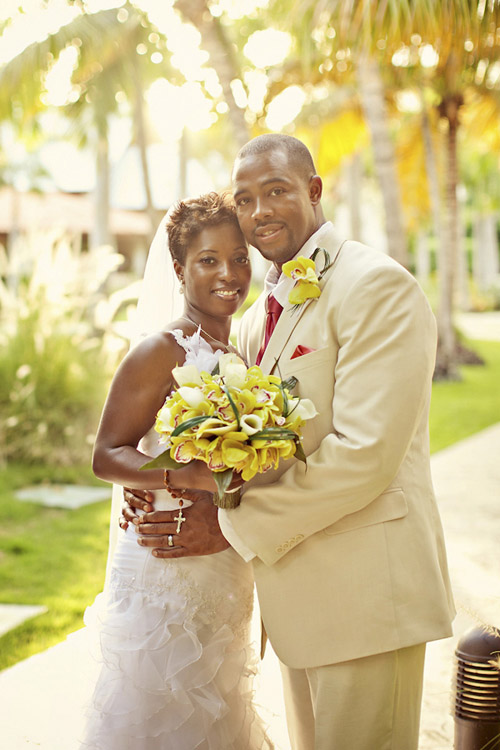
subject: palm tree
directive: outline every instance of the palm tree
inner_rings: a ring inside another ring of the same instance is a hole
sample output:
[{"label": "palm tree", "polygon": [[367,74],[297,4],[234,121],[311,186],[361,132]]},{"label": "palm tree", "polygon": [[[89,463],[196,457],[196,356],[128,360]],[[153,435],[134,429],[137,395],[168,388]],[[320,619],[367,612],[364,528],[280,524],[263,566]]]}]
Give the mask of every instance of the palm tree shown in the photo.
[{"label": "palm tree", "polygon": [[[292,8],[281,0],[275,0],[271,7],[275,18],[298,18],[301,23],[293,29],[309,71],[320,66],[322,80],[340,81],[339,71],[344,75],[357,68],[361,94],[364,98],[366,116],[373,134],[381,127],[387,134],[382,98],[385,91],[380,84],[381,64],[392,85],[407,86],[409,79],[420,88],[426,86],[433,89],[437,97],[437,110],[446,123],[446,191],[445,196],[446,218],[443,243],[440,248],[440,287],[438,313],[440,336],[439,369],[444,375],[454,375],[453,360],[456,340],[453,324],[454,285],[458,238],[457,175],[457,135],[465,89],[476,84],[478,70],[493,65],[498,57],[498,34],[500,2],[480,0],[444,0],[438,4],[425,0],[404,0],[394,3],[371,0],[339,0],[335,4],[325,0],[296,0]],[[380,175],[383,170],[382,162],[393,162],[393,156],[376,136],[372,138]],[[439,64],[426,73],[420,62],[420,53],[427,47],[435,50]],[[406,51],[409,62],[398,72],[392,63],[394,55],[402,50]],[[365,79],[366,75],[372,75],[373,102],[367,101]],[[381,181],[386,206],[391,206],[387,185]],[[393,211],[400,213],[397,201]]]},{"label": "palm tree", "polygon": [[[73,134],[83,143],[93,137],[97,163],[96,206],[96,224],[94,240],[97,244],[109,241],[109,193],[108,128],[109,116],[117,111],[117,94],[124,92],[132,106],[136,136],[140,151],[148,213],[153,233],[157,223],[157,216],[152,204],[146,154],[148,136],[144,108],[144,86],[163,74],[174,80],[180,76],[169,67],[165,39],[150,23],[146,15],[128,2],[118,9],[103,11],[92,14],[84,13],[45,40],[31,45],[0,70],[0,119],[9,119],[17,124],[21,132],[36,121],[36,115],[44,109],[42,99],[45,75],[61,52],[70,45],[76,46],[80,55],[71,80],[78,95],[77,100],[66,106],[65,110],[73,126]],[[152,64],[151,59],[152,52],[160,52],[163,57],[162,65]]]},{"label": "palm tree", "polygon": [[236,103],[231,85],[234,80],[242,80],[241,71],[238,64],[234,47],[225,28],[218,17],[212,15],[207,0],[175,0],[174,6],[181,14],[184,19],[192,24],[201,34],[202,46],[209,55],[211,65],[216,72],[223,91],[223,96],[228,107],[228,113],[232,126],[236,147],[240,148],[249,140],[250,132],[243,111]]}]

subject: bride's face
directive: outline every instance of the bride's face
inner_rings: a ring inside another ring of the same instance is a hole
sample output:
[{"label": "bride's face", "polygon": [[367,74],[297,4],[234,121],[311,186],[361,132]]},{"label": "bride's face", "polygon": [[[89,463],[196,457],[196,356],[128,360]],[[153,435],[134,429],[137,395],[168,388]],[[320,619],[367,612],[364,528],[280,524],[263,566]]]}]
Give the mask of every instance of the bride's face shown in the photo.
[{"label": "bride's face", "polygon": [[250,286],[251,270],[247,245],[240,230],[233,223],[224,223],[220,225],[203,229],[186,249],[185,263],[183,267],[176,261],[174,265],[179,278],[184,281],[185,298],[188,305],[211,316],[224,317],[233,315],[246,298]]}]

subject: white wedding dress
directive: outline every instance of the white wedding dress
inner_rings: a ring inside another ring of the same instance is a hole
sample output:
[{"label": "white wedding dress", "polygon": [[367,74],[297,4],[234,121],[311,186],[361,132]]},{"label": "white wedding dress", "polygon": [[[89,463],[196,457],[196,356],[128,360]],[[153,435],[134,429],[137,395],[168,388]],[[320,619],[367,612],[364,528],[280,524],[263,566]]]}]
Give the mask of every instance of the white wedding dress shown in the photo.
[{"label": "white wedding dress", "polygon": [[[108,587],[85,613],[85,622],[102,666],[90,705],[82,748],[96,750],[266,750],[273,747],[253,704],[253,679],[256,669],[256,660],[250,637],[250,626],[253,603],[253,579],[251,565],[244,562],[232,548],[207,556],[165,560],[154,558],[149,549],[138,546],[136,532],[130,528],[120,533],[112,564]],[[200,370],[212,371],[222,351],[214,352],[198,333],[185,339],[180,331],[174,331],[175,340],[186,350],[186,364],[196,364]],[[165,491],[155,491],[155,509],[178,509],[180,504]],[[151,430],[141,443],[142,449],[151,456],[161,452],[156,433]]]}]

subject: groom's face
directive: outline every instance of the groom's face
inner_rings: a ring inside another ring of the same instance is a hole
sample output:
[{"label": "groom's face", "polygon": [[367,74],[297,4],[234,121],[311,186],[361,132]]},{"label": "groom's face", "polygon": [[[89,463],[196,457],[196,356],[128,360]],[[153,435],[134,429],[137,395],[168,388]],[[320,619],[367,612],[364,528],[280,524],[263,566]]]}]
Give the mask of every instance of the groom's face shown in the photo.
[{"label": "groom's face", "polygon": [[252,154],[236,161],[233,173],[233,190],[239,224],[247,242],[257,248],[263,256],[280,268],[283,263],[295,256],[307,239],[319,227],[314,207],[318,205],[321,194],[321,181],[319,177],[312,177],[308,180],[290,164],[286,152],[280,149],[274,149],[258,154]]}]

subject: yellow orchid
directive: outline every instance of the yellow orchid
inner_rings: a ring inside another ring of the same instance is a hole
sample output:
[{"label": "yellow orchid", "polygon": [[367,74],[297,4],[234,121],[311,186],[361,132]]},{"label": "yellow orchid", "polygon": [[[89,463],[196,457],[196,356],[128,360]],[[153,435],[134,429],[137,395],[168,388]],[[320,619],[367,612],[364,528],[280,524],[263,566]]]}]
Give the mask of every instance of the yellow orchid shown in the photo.
[{"label": "yellow orchid", "polygon": [[[155,428],[167,450],[143,468],[173,468],[198,460],[205,462],[214,475],[220,492],[224,493],[235,470],[246,482],[256,475],[277,467],[280,461],[295,456],[305,462],[305,456],[300,441],[300,430],[305,421],[315,416],[316,412],[311,402],[292,396],[293,389],[297,381],[293,376],[284,381],[276,375],[265,375],[258,366],[247,367],[236,355],[229,355],[219,363],[219,368],[211,374],[204,372],[197,374],[189,366],[176,369],[178,385],[168,397],[156,417]],[[303,281],[312,272],[310,259],[301,278],[296,283],[313,283]]]},{"label": "yellow orchid", "polygon": [[[289,295],[289,301],[295,308],[301,305],[308,299],[318,298],[322,292],[318,284],[332,264],[329,255],[325,249],[317,247],[309,258],[301,256],[282,265],[282,272],[288,277],[296,282],[292,290]],[[324,264],[318,276],[316,273],[316,259],[319,254],[323,254],[324,258]]]},{"label": "yellow orchid", "polygon": [[303,256],[299,256],[299,257],[283,264],[282,271],[286,276],[296,281],[305,281],[318,284],[318,279],[315,270],[315,263],[311,258],[307,258]]},{"label": "yellow orchid", "polygon": [[312,282],[299,280],[295,285],[289,294],[288,301],[293,305],[301,305],[308,299],[319,298],[321,291],[317,283],[318,282]]}]

